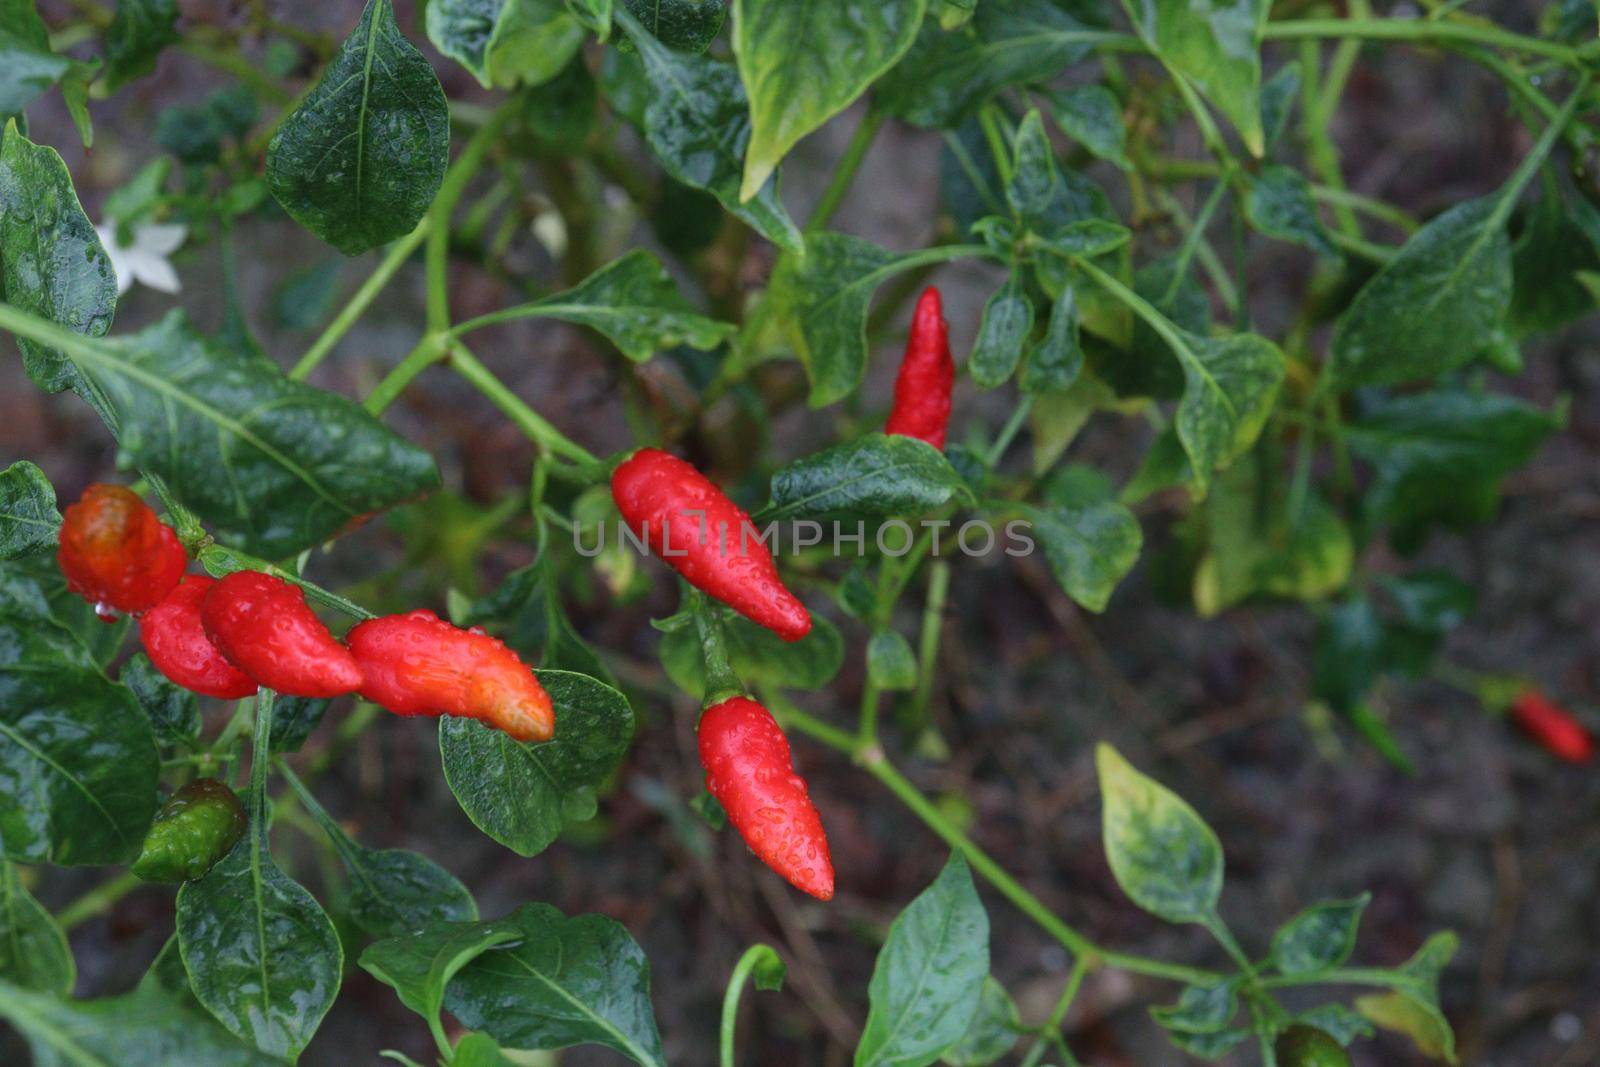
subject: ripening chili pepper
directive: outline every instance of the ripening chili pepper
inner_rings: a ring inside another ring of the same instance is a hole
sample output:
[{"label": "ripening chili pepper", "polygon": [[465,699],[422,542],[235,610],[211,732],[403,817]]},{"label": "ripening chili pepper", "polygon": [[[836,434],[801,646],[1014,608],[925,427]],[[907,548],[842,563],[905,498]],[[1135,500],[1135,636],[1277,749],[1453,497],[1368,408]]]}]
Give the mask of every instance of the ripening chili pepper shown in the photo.
[{"label": "ripening chili pepper", "polygon": [[806,784],[795,771],[788,741],[766,707],[739,695],[712,706],[703,713],[698,728],[698,745],[708,791],[721,803],[729,819],[756,856],[793,885],[821,900],[831,899],[834,891],[834,874],[827,840],[817,811],[809,797]]},{"label": "ripening chili pepper", "polygon": [[264,687],[286,695],[319,698],[354,692],[361,684],[362,674],[349,650],[335,640],[307,604],[301,588],[260,571],[238,571],[221,579],[206,593],[200,610],[205,634],[232,664]]},{"label": "ripening chili pepper", "polygon": [[812,624],[808,610],[783,584],[769,550],[746,513],[689,463],[654,448],[641,449],[617,468],[610,481],[614,500],[627,526],[692,585],[791,642],[808,634]]},{"label": "ripening chili pepper", "polygon": [[1539,691],[1529,688],[1519,693],[1511,703],[1510,714],[1516,725],[1547,750],[1562,759],[1574,763],[1588,763],[1594,758],[1596,749],[1594,738],[1571,712],[1552,701]]},{"label": "ripening chili pepper", "polygon": [[941,450],[945,447],[955,373],[955,367],[949,346],[947,325],[942,313],[941,295],[936,287],[928,287],[922,292],[915,309],[907,344],[895,384],[894,404],[885,427],[885,432],[918,438]]},{"label": "ripening chili pepper", "polygon": [[451,715],[478,719],[525,743],[549,741],[555,729],[552,700],[530,668],[508,646],[478,629],[461,629],[443,621],[427,610],[418,611],[368,620],[353,628],[345,639],[363,674],[361,696],[399,715]]},{"label": "ripening chili pepper", "polygon": [[229,662],[206,635],[201,618],[201,606],[207,593],[217,582],[205,575],[186,575],[174,590],[141,617],[139,625],[140,639],[150,660],[163,675],[176,684],[193,692],[222,699],[239,699],[257,692],[256,682]]},{"label": "ripening chili pepper", "polygon": [[1351,1061],[1347,1052],[1331,1035],[1320,1029],[1302,1024],[1296,1024],[1291,1026],[1278,1037],[1274,1045],[1274,1051],[1279,1067],[1350,1067]]},{"label": "ripening chili pepper", "polygon": [[156,605],[179,583],[189,560],[174,530],[160,521],[155,512],[130,490],[120,485],[92,484],[64,514],[59,537],[58,563],[66,578],[68,588],[93,603],[102,618],[111,619],[116,611],[137,615]]},{"label": "ripening chili pepper", "polygon": [[146,881],[172,883],[197,880],[203,876],[234,847],[247,828],[248,818],[240,800],[228,786],[216,779],[204,778],[188,783],[175,793],[158,814],[146,835],[141,852],[132,868],[133,874]]}]

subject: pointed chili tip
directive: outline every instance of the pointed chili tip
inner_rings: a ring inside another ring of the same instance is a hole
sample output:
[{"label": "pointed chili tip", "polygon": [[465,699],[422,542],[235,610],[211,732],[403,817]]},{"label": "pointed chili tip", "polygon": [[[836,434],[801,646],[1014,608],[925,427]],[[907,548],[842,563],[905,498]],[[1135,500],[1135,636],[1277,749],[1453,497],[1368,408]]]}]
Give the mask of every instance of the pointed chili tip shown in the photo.
[{"label": "pointed chili tip", "polygon": [[807,636],[812,629],[813,621],[809,611],[799,599],[790,594],[787,601],[776,606],[774,618],[759,620],[786,642],[796,642]]},{"label": "pointed chili tip", "polygon": [[927,286],[918,298],[913,317],[915,326],[925,328],[943,325],[942,298],[939,289],[935,286]]}]

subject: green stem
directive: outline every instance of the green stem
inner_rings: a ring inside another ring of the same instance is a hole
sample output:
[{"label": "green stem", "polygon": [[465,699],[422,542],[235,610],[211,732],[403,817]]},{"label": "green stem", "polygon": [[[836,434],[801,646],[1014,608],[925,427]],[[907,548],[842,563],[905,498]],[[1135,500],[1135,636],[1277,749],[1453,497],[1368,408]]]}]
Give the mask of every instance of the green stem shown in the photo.
[{"label": "green stem", "polygon": [[221,576],[243,570],[261,571],[297,586],[311,599],[358,619],[365,620],[375,617],[373,612],[354,602],[304,579],[295,573],[265,560],[229,547],[214,543],[205,547],[199,554],[200,563],[214,576]]},{"label": "green stem", "polygon": [[1058,1035],[1067,1013],[1077,994],[1088,970],[1087,957],[1079,956],[1075,961],[1063,991],[1050,1015],[1022,1063],[1019,1067],[1036,1067],[1047,1049],[1051,1035]]},{"label": "green stem", "polygon": [[586,468],[592,468],[593,475],[599,477],[601,461],[589,451],[567,437],[512,392],[458,340],[450,345],[450,366],[496,406],[534,442],[551,453],[563,456]]},{"label": "green stem", "polygon": [[920,625],[918,652],[918,676],[910,711],[910,721],[920,729],[928,723],[932,689],[937,670],[937,656],[942,634],[943,614],[950,581],[951,569],[947,560],[937,559],[929,567],[927,593]]},{"label": "green stem", "polygon": [[1032,409],[1034,398],[1033,394],[1026,394],[1017,406],[984,458],[985,466],[992,470],[1005,454],[1026,421]]},{"label": "green stem", "polygon": [[857,747],[864,748],[877,743],[877,727],[879,706],[881,702],[881,689],[869,676],[862,688],[858,720]]},{"label": "green stem", "polygon": [[410,233],[391,244],[379,264],[287,375],[292,379],[303,380],[322,362],[360,317],[430,231],[433,219],[430,213]]},{"label": "green stem", "polygon": [[1574,114],[1589,85],[1590,75],[1585,71],[1559,112],[1549,123],[1538,140],[1503,187],[1494,213],[1487,225],[1492,228],[1504,225],[1527,183],[1533,178]]},{"label": "green stem", "polygon": [[740,696],[746,691],[731,665],[727,648],[725,631],[711,604],[704,594],[685,585],[688,601],[701,647],[705,679],[703,707],[708,708],[734,697]]},{"label": "green stem", "polygon": [[1161,300],[1163,306],[1169,306],[1176,296],[1183,280],[1188,272],[1190,264],[1205,238],[1205,232],[1230,187],[1229,170],[1224,168],[1216,184],[1190,226],[1174,262],[1173,276]]},{"label": "green stem", "polygon": [[377,415],[386,410],[405,390],[416,377],[442,359],[449,350],[450,334],[430,333],[423,336],[407,356],[386,375],[365,399],[363,406],[370,414]]},{"label": "green stem", "polygon": [[805,229],[807,235],[824,230],[850,189],[857,171],[868,152],[885,119],[885,114],[875,107],[869,107],[854,133]]},{"label": "green stem", "polygon": [[129,870],[87,892],[63,908],[55,917],[57,925],[65,932],[69,932],[81,924],[106,912],[129,893],[146,884]]},{"label": "green stem", "polygon": [[1312,195],[1315,200],[1337,208],[1347,207],[1393,225],[1408,234],[1413,233],[1421,227],[1418,221],[1402,209],[1382,201],[1327,184],[1312,183],[1311,188]]},{"label": "green stem", "polygon": [[1582,57],[1577,49],[1559,43],[1521,35],[1495,27],[1473,22],[1443,22],[1401,19],[1352,19],[1290,20],[1266,23],[1263,35],[1265,40],[1289,40],[1357,38],[1366,40],[1429,43],[1445,41],[1458,41],[1485,45],[1519,53],[1546,56],[1573,67],[1580,67]]},{"label": "green stem", "polygon": [[427,283],[426,320],[430,333],[448,330],[450,323],[448,284],[448,267],[450,218],[467,185],[478,170],[506,124],[520,105],[520,98],[513,98],[502,105],[471,135],[461,154],[448,170],[430,209],[425,257]]},{"label": "green stem", "polygon": [[739,1005],[742,992],[750,977],[764,956],[775,951],[765,944],[755,944],[746,950],[737,963],[731,975],[723,1000],[720,1033],[720,1067],[734,1067],[735,1040]]}]

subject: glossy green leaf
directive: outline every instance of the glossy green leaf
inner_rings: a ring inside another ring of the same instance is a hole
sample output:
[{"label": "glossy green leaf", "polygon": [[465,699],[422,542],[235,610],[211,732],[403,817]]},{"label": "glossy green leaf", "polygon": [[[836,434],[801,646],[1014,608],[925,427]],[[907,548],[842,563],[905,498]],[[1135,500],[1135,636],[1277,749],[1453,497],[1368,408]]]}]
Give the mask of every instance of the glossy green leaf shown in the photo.
[{"label": "glossy green leaf", "polygon": [[598,914],[568,917],[546,904],[527,904],[499,922],[515,926],[522,938],[517,943],[491,948],[464,965],[446,987],[445,1007],[467,1027],[487,1033],[506,1049],[551,1050],[582,1044],[598,1044],[615,1050],[646,1067],[664,1067],[665,1061],[649,996],[649,962],[623,926]]},{"label": "glossy green leaf", "polygon": [[300,223],[345,254],[354,255],[406,235],[413,230],[439,190],[448,158],[449,114],[445,97],[431,65],[398,30],[390,0],[369,0],[359,23],[342,45],[320,80],[278,127],[268,147],[266,175],[274,198]]},{"label": "glossy green leaf", "polygon": [[1504,321],[1512,295],[1512,253],[1496,196],[1462,203],[1441,214],[1411,236],[1399,253],[1363,286],[1337,324],[1331,343],[1328,373],[1331,384],[1341,389],[1367,385],[1397,384],[1435,377],[1470,362]]},{"label": "glossy green leaf", "polygon": [[[838,629],[825,618],[814,616],[812,630],[801,640],[789,643],[767,629],[729,612],[721,618],[730,663],[739,677],[752,684],[762,684],[786,689],[817,690],[828,684],[837,674],[845,656],[844,640]],[[693,626],[684,626],[662,635],[659,653],[668,676],[675,686],[697,698],[704,695],[704,665],[700,642]]]},{"label": "glossy green leaf", "polygon": [[91,603],[69,590],[53,551],[22,557],[0,567],[0,603],[20,596],[30,604],[43,603],[48,620],[74,638],[82,649],[86,650],[92,663],[104,672],[118,658],[132,625],[131,618],[124,616],[111,623],[100,617]]},{"label": "glossy green leaf", "polygon": [[952,129],[1001,89],[1023,83],[1045,80],[1087,56],[1102,33],[1100,26],[1086,21],[1094,9],[1064,0],[981,0],[970,23],[952,33],[929,19],[906,56],[876,84],[877,97],[889,112],[917,126]]},{"label": "glossy green leaf", "polygon": [[57,510],[54,488],[36,464],[21,459],[0,472],[0,560],[9,560],[53,548],[56,544],[62,517]]},{"label": "glossy green leaf", "polygon": [[577,633],[561,602],[559,584],[555,577],[550,555],[509,575],[499,588],[475,602],[457,622],[467,626],[500,623],[507,624],[502,632],[509,645],[527,658],[537,657],[541,667],[586,674],[615,687],[614,679],[594,650]]},{"label": "glossy green leaf", "polygon": [[33,1067],[102,1067],[119,1064],[171,1067],[281,1067],[283,1061],[245,1046],[200,1011],[158,988],[141,988],[124,995],[87,1000],[70,1000],[0,982],[0,1014],[26,1037],[33,1056]]},{"label": "glossy green leaf", "polygon": [[915,687],[917,680],[917,663],[915,654],[906,638],[895,630],[879,630],[873,633],[867,648],[867,668],[869,680],[881,690],[890,691],[909,691]]},{"label": "glossy green leaf", "polygon": [[0,0],[0,73],[0,117],[20,114],[26,106],[65,76],[73,64],[70,59],[55,55],[50,47],[48,30],[38,12],[35,0]]},{"label": "glossy green leaf", "polygon": [[566,671],[540,670],[537,676],[553,700],[556,724],[554,739],[541,744],[522,743],[475,720],[447,717],[440,721],[439,738],[446,781],[469,818],[487,835],[523,856],[534,856],[550,845],[566,825],[593,816],[595,788],[617,767],[633,736],[633,712],[622,694],[591,677]]},{"label": "glossy green leaf", "polygon": [[331,703],[328,699],[279,696],[275,702],[271,734],[269,738],[269,749],[274,753],[297,752],[320,723]]},{"label": "glossy green leaf", "polygon": [[17,867],[0,859],[0,979],[25,989],[46,993],[70,994],[76,978],[76,966],[64,932],[49,913],[22,884]]},{"label": "glossy green leaf", "polygon": [[240,358],[197,334],[178,311],[138,334],[111,342],[79,343],[69,355],[104,395],[125,453],[143,470],[161,476],[177,497],[207,522],[220,541],[269,558],[281,558],[318,544],[364,516],[435,488],[439,477],[431,457],[399,437],[348,399],[288,379],[267,361]]},{"label": "glossy green leaf", "polygon": [[131,692],[148,718],[157,740],[163,747],[191,743],[198,737],[201,725],[197,695],[174,684],[158,671],[147,655],[140,652],[127,661],[121,669],[118,680]]},{"label": "glossy green leaf", "polygon": [[21,563],[0,563],[0,858],[63,865],[97,865],[124,861],[136,854],[156,809],[159,757],[149,723],[127,690],[107,680],[85,645],[55,622],[41,586],[30,578]]},{"label": "glossy green leaf", "polygon": [[1069,467],[1058,470],[1046,487],[1039,505],[1023,505],[1021,511],[1029,523],[1029,535],[1041,543],[1052,573],[1065,592],[1086,609],[1097,612],[1104,611],[1115,588],[1136,563],[1142,548],[1142,534],[1138,521],[1128,509],[1113,499],[1111,487],[1099,473],[1083,467]]},{"label": "glossy green leaf", "polygon": [[1060,128],[1095,156],[1113,163],[1125,169],[1131,166],[1125,155],[1126,133],[1121,104],[1110,90],[1100,84],[1090,84],[1048,94],[1052,114]]},{"label": "glossy green leaf", "polygon": [[1202,922],[1213,915],[1223,884],[1223,854],[1215,833],[1188,804],[1165,787],[1137,771],[1112,747],[1103,743],[1097,746],[1097,761],[1103,804],[1103,838],[1112,873],[1125,894],[1138,906],[1169,922]]},{"label": "glossy green leaf", "polygon": [[180,39],[176,29],[178,10],[176,0],[117,0],[115,15],[106,30],[106,64],[104,76],[107,90],[114,91],[123,84],[144,76],[154,70],[157,58],[162,50]]},{"label": "glossy green leaf", "polygon": [[1269,237],[1300,244],[1322,255],[1331,257],[1337,254],[1318,215],[1308,180],[1293,168],[1270,164],[1249,179],[1249,190],[1244,203],[1245,214],[1252,226]]},{"label": "glossy green leaf", "polygon": [[[0,277],[6,302],[80,334],[98,338],[109,330],[117,301],[117,278],[98,236],[81,207],[64,163],[53,148],[34,144],[9,125],[0,144]],[[25,371],[36,386],[53,393],[69,386],[84,393],[82,378],[62,351],[19,337]]]},{"label": "glossy green leaf", "polygon": [[855,1067],[914,1067],[931,1063],[962,1039],[977,1012],[989,968],[989,920],[974,886],[966,860],[959,852],[953,853],[938,877],[896,917],[876,961],[868,990],[869,1012],[854,1059]]},{"label": "glossy green leaf", "polygon": [[478,955],[497,945],[520,940],[523,935],[519,926],[508,918],[485,922],[457,922],[437,923],[411,932],[375,942],[364,951],[359,960],[360,966],[379,980],[391,986],[406,1006],[429,1022],[430,1026],[442,1033],[439,1018],[447,985],[457,972]]},{"label": "glossy green leaf", "polygon": [[669,175],[685,184],[711,193],[733,214],[775,244],[797,254],[803,247],[802,235],[780,202],[776,173],[748,200],[740,195],[745,153],[751,137],[750,113],[743,85],[734,67],[709,57],[673,51],[656,39],[631,15],[618,10],[617,19],[639,51],[651,89],[644,115],[645,138]]},{"label": "glossy green leaf", "polygon": [[1175,75],[1192,85],[1235,126],[1252,155],[1261,156],[1265,149],[1260,100],[1261,65],[1260,54],[1261,37],[1270,4],[1268,0],[1140,0],[1137,23],[1139,31],[1165,66]]},{"label": "glossy green leaf", "polygon": [[705,51],[720,32],[726,17],[725,0],[620,0],[650,34],[669,48],[696,53]]},{"label": "glossy green leaf", "polygon": [[1013,173],[1005,191],[1008,203],[1024,228],[1051,250],[1062,256],[1097,255],[1127,241],[1127,231],[1115,224],[1115,213],[1105,192],[1092,181],[1074,171],[1059,167],[1040,112],[1035,109],[1029,112],[1017,129]]},{"label": "glossy green leaf", "polygon": [[1024,1029],[1017,1006],[1003,986],[991,976],[984,981],[977,1011],[962,1038],[942,1055],[941,1062],[951,1067],[986,1067],[1000,1060],[1013,1048]]},{"label": "glossy green leaf", "polygon": [[1238,980],[1227,980],[1208,985],[1186,985],[1176,1004],[1156,1006],[1151,1009],[1152,1018],[1166,1030],[1183,1032],[1189,1034],[1216,1034],[1225,1030],[1238,1011]]},{"label": "glossy green leaf", "polygon": [[1029,351],[1020,382],[1021,389],[1027,393],[1061,393],[1069,389],[1077,382],[1084,366],[1084,352],[1080,341],[1078,307],[1075,292],[1070,285],[1063,288],[1060,296],[1053,302],[1044,337]]},{"label": "glossy green leaf", "polygon": [[970,501],[972,494],[941,452],[922,440],[896,434],[871,433],[792,462],[775,472],[771,480],[771,503],[761,514],[762,519],[856,515],[910,517],[933,511],[953,501]]},{"label": "glossy green leaf", "polygon": [[811,384],[810,401],[813,408],[831,404],[854,392],[863,379],[867,358],[866,321],[872,294],[883,281],[908,267],[905,258],[860,238],[836,233],[820,233],[809,238],[804,257],[783,256],[774,272],[768,292],[780,327],[806,370]]},{"label": "glossy green leaf", "polygon": [[803,4],[786,0],[732,0],[733,48],[750,103],[751,135],[746,154],[740,198],[749,199],[763,187],[781,159],[797,141],[846,108],[909,49],[923,21],[928,0],[815,0]]},{"label": "glossy green leaf", "polygon": [[973,381],[982,388],[991,389],[1003,384],[1009,379],[1019,363],[1032,328],[1034,309],[1018,274],[1014,272],[986,301],[976,340],[966,365]]},{"label": "glossy green leaf", "polygon": [[697,313],[684,298],[662,264],[649,252],[638,248],[598,270],[571,289],[497,313],[497,317],[547,317],[589,326],[608,337],[629,359],[641,363],[659,351],[685,344],[701,350],[713,349],[736,330],[732,324],[719,322]]},{"label": "glossy green leaf", "polygon": [[1283,974],[1306,974],[1338,967],[1347,961],[1353,951],[1361,916],[1370,900],[1370,893],[1352,899],[1324,901],[1307,908],[1279,928],[1272,938],[1271,963]]}]

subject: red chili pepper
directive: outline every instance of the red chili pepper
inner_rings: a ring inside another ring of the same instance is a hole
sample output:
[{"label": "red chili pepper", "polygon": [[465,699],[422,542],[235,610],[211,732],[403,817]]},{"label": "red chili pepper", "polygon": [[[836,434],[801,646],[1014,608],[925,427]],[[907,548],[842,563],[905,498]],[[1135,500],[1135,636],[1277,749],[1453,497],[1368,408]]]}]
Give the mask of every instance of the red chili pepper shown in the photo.
[{"label": "red chili pepper", "polygon": [[916,306],[906,348],[896,381],[893,407],[885,427],[885,432],[918,438],[941,450],[945,447],[955,373],[955,367],[949,346],[947,325],[942,313],[941,295],[936,287],[928,287],[922,293]]},{"label": "red chili pepper", "polygon": [[796,887],[823,901],[832,898],[834,890],[834,874],[827,840],[817,811],[809,797],[806,784],[794,770],[789,743],[767,708],[745,697],[732,697],[705,710],[698,727],[698,745],[708,791],[722,804],[731,822],[757,857]]},{"label": "red chili pepper", "polygon": [[453,715],[479,719],[524,743],[548,741],[554,734],[554,713],[551,699],[529,667],[508,646],[479,629],[463,630],[440,620],[431,611],[421,610],[365,621],[350,631],[346,640],[363,674],[361,696],[399,715]]},{"label": "red chili pepper", "polygon": [[206,635],[201,620],[201,603],[216,580],[204,575],[186,575],[177,587],[161,602],[142,616],[139,626],[141,642],[151,661],[162,674],[177,685],[194,692],[223,699],[239,699],[257,692],[257,684],[228,661]]},{"label": "red chili pepper", "polygon": [[610,482],[614,499],[626,524],[692,585],[791,642],[808,634],[812,621],[806,607],[783,585],[772,557],[747,514],[691,465],[663,451],[649,448],[641,449],[616,469]]},{"label": "red chili pepper", "polygon": [[1564,760],[1575,763],[1588,763],[1595,757],[1595,739],[1582,724],[1566,709],[1557,704],[1535,689],[1523,690],[1513,701],[1510,710],[1512,720],[1526,733],[1548,751]]},{"label": "red chili pepper", "polygon": [[155,606],[178,584],[188,563],[187,555],[176,534],[134,492],[120,485],[93,484],[66,510],[59,536],[58,564],[66,577],[68,588],[93,603],[101,617],[110,620],[116,611],[137,615]]},{"label": "red chili pepper", "polygon": [[362,674],[350,652],[333,637],[307,604],[302,590],[290,583],[258,571],[240,571],[222,578],[206,593],[200,611],[205,633],[228,660],[262,686],[286,695],[322,698],[353,692],[361,685]]}]

